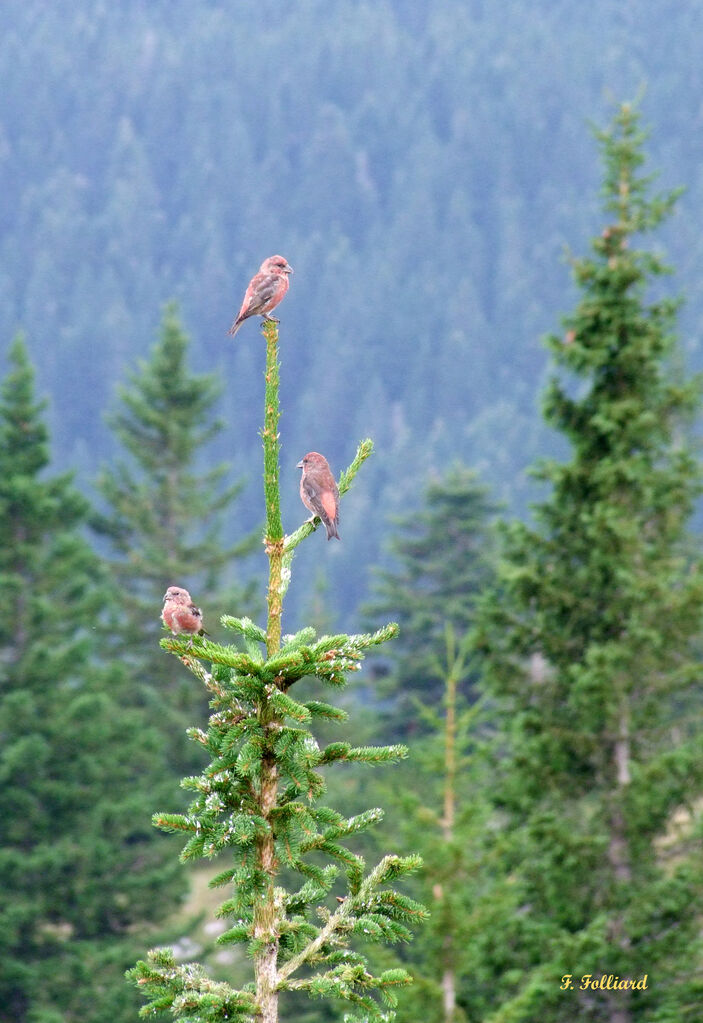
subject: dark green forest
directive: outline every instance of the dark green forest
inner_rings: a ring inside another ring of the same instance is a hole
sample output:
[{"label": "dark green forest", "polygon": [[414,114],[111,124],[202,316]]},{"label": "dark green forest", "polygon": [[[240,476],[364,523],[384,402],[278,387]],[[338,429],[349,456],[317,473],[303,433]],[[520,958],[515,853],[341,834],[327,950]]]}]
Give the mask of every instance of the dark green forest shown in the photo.
[{"label": "dark green forest", "polygon": [[[703,10],[675,3],[424,3],[139,2],[54,4],[8,0],[0,10],[0,578],[8,609],[0,628],[0,1011],[1,1023],[125,1023],[144,1018],[271,1023],[300,1023],[563,1023],[696,1023],[701,1005],[702,624],[701,475],[702,74]],[[296,464],[308,450],[324,451],[341,488],[340,543],[304,522]],[[234,339],[226,335],[253,272],[274,251],[295,268],[276,326],[248,319]],[[170,636],[158,618],[166,586],[187,586],[203,610],[207,635]],[[596,984],[599,978],[631,978],[631,990]]]},{"label": "dark green forest", "polygon": [[[50,393],[55,464],[77,468],[86,488],[116,445],[103,419],[118,384],[153,344],[164,304],[175,298],[194,347],[193,366],[217,371],[228,384],[220,402],[227,427],[204,456],[213,464],[227,458],[247,487],[231,536],[259,527],[256,417],[249,400],[262,371],[262,346],[253,322],[233,341],[225,336],[250,276],[269,253],[283,251],[296,271],[285,309],[284,331],[291,355],[283,369],[283,405],[289,422],[283,459],[286,522],[297,514],[296,463],[307,449],[323,450],[337,471],[352,458],[354,436],[373,436],[379,451],[355,503],[345,510],[344,539],[330,564],[329,602],[349,620],[368,589],[368,576],[348,568],[377,562],[387,514],[417,504],[417,480],[459,458],[479,470],[498,496],[521,516],[534,492],[523,471],[535,456],[555,443],[541,426],[535,404],[547,359],[538,341],[573,298],[564,247],[576,248],[596,225],[598,167],[587,123],[604,121],[612,104],[644,91],[643,114],[653,133],[650,155],[664,186],[685,185],[686,193],[662,238],[688,300],[681,319],[685,353],[698,366],[700,241],[697,212],[702,207],[699,49],[703,15],[695,5],[597,2],[590,5],[462,2],[336,4],[310,0],[282,6],[275,0],[236,3],[84,2],[59,6],[9,0],[0,12],[0,332],[7,340],[21,327],[39,367],[39,388]],[[317,556],[305,550],[291,596],[291,614],[304,607],[317,572]]]}]

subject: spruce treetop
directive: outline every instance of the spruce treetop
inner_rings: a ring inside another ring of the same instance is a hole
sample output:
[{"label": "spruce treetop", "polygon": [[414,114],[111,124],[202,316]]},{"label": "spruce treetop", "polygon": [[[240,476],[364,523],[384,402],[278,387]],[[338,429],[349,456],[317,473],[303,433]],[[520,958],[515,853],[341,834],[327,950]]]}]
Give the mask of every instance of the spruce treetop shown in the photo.
[{"label": "spruce treetop", "polygon": [[109,420],[119,438],[138,464],[165,476],[174,466],[190,460],[196,451],[223,427],[220,421],[207,422],[208,415],[222,388],[215,373],[194,375],[188,372],[186,362],[188,339],[181,326],[176,307],[172,302],[165,308],[160,337],[152,349],[151,358],[139,360],[138,369],[130,374],[128,386],[121,386],[118,392],[124,407],[110,416]]},{"label": "spruce treetop", "polygon": [[[210,979],[198,964],[177,965],[170,951],[154,951],[129,974],[150,1000],[142,1015],[168,1009],[176,1019],[206,1021],[236,1020],[278,1023],[280,994],[290,990],[338,1000],[352,1007],[345,1021],[391,1021],[397,988],[411,981],[406,971],[395,967],[374,975],[355,940],[393,942],[409,940],[412,926],[424,918],[424,908],[392,884],[420,866],[420,857],[387,855],[368,872],[363,859],[348,847],[347,840],[382,819],[377,807],[348,818],[321,802],[326,788],[322,768],[341,762],[392,763],[407,754],[402,746],[370,747],[335,741],[321,748],[309,727],[316,718],[342,722],[346,714],[326,701],[298,698],[292,691],[305,677],[314,677],[332,688],[343,687],[367,650],[391,638],[398,629],[392,624],[370,634],[318,636],[310,626],[288,636],[282,633],[283,600],[296,547],[317,528],[320,520],[310,521],[286,537],[281,520],[279,482],[279,398],[278,331],[275,321],[265,321],[266,355],[263,440],[266,519],[265,548],[269,563],[266,629],[246,617],[223,615],[221,624],[239,634],[245,649],[201,639],[167,638],[161,645],[181,659],[210,693],[212,712],[207,730],[191,728],[190,737],[204,748],[211,761],[199,775],[184,779],[183,786],[195,796],[186,814],[158,813],[153,820],[161,829],[188,834],[183,860],[229,853],[233,862],[210,883],[233,888],[218,912],[229,924],[219,944],[243,943],[254,963],[254,980],[240,989]],[[338,486],[344,494],[373,445],[364,441]],[[300,887],[285,886],[284,876],[300,875]]]}]

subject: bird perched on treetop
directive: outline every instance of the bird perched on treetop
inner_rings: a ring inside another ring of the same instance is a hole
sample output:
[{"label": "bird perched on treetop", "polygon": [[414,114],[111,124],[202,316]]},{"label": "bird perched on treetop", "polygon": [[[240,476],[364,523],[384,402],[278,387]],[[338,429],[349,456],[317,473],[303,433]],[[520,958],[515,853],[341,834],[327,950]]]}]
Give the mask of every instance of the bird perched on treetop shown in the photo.
[{"label": "bird perched on treetop", "polygon": [[176,586],[170,586],[164,596],[164,604],[161,616],[162,620],[174,635],[187,634],[191,636],[191,645],[193,635],[204,635],[202,612],[192,601],[190,594],[186,589]]},{"label": "bird perched on treetop", "polygon": [[244,321],[251,316],[260,315],[269,320],[279,321],[269,315],[285,296],[289,286],[289,275],[294,272],[285,258],[279,255],[273,255],[264,261],[248,286],[239,312],[228,333],[234,336]]},{"label": "bird perched on treetop", "polygon": [[296,466],[302,470],[300,486],[301,499],[306,508],[321,519],[325,526],[328,540],[334,537],[340,539],[337,529],[339,518],[339,491],[326,458],[317,452],[309,452]]}]

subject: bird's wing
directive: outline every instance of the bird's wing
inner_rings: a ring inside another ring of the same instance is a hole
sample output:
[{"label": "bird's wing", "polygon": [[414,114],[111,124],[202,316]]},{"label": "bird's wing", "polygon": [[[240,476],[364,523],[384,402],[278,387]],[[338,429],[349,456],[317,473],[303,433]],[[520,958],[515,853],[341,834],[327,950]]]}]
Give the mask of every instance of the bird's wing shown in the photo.
[{"label": "bird's wing", "polygon": [[271,300],[275,297],[277,289],[280,285],[280,281],[278,276],[266,274],[261,274],[259,280],[255,277],[251,283],[251,292],[248,302],[245,303],[246,309],[242,309],[240,316],[246,311],[247,315],[256,315],[260,310],[264,309]]},{"label": "bird's wing", "polygon": [[337,511],[337,507],[334,492],[328,489],[322,490],[309,478],[307,477],[302,480],[302,485],[309,502],[309,506],[320,519],[334,521]]},{"label": "bird's wing", "polygon": [[324,518],[326,514],[324,506],[321,499],[321,492],[317,485],[308,477],[302,478],[301,486],[305,493],[308,503],[308,507],[319,517]]}]

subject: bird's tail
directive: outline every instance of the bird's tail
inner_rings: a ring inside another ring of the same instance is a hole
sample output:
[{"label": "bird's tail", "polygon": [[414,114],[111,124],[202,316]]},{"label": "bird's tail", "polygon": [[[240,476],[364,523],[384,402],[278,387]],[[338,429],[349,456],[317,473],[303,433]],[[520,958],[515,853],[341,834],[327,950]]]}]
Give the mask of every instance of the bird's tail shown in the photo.
[{"label": "bird's tail", "polygon": [[326,529],[328,542],[333,536],[339,540],[341,540],[340,536],[337,529],[337,522],[335,521],[325,520],[324,522]]},{"label": "bird's tail", "polygon": [[231,336],[235,335],[241,326],[244,321],[245,317],[241,318],[237,317],[227,333]]}]

